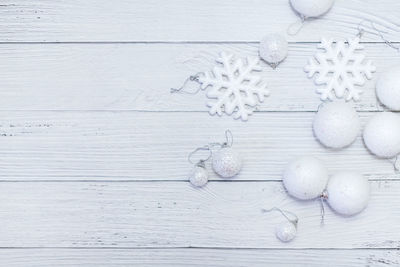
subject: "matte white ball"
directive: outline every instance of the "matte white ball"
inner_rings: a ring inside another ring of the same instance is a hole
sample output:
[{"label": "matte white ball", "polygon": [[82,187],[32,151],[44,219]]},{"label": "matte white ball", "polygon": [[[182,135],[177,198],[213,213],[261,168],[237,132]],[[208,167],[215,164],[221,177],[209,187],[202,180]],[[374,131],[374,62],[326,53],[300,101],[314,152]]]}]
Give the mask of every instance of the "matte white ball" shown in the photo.
[{"label": "matte white ball", "polygon": [[238,152],[237,152],[233,149],[230,147],[223,147],[218,151],[214,153],[213,154],[212,165],[215,172],[222,177],[227,178],[232,177],[239,173],[241,169],[242,165],[242,161],[241,157]]},{"label": "matte white ball", "polygon": [[351,172],[341,172],[332,176],[329,180],[327,187],[327,192],[328,196],[327,201],[331,208],[337,212],[343,215],[354,215],[364,210],[368,203],[370,196],[370,186],[368,180],[360,174]]},{"label": "matte white ball", "polygon": [[376,85],[376,92],[377,96],[381,103],[390,109],[396,111],[400,111],[400,66],[395,66],[390,69],[381,75],[378,79]]},{"label": "matte white ball", "polygon": [[291,162],[287,166],[284,172],[283,177],[283,183],[289,194],[299,199],[305,200],[312,199],[320,196],[324,190],[326,186],[329,177],[328,172],[323,163],[319,160],[313,157],[308,156],[306,157],[302,157]]},{"label": "matte white ball", "polygon": [[364,141],[366,145],[371,152],[379,157],[386,158],[390,158],[394,157],[400,153],[400,115],[394,113],[388,112],[383,113],[379,113],[375,115],[370,119],[365,128],[363,134]]},{"label": "matte white ball", "polygon": [[297,12],[305,17],[317,17],[322,15],[325,13],[333,6],[334,0],[290,0],[291,5],[296,12],[297,10]]},{"label": "matte white ball", "polygon": [[287,221],[287,222],[281,224],[276,227],[275,230],[276,237],[283,242],[288,242],[292,240],[296,237],[297,231],[296,226],[291,222]]},{"label": "matte white ball", "polygon": [[284,60],[286,57],[288,53],[288,43],[286,39],[282,35],[278,34],[269,34],[262,39],[260,43],[259,50],[260,57],[268,63],[273,64],[277,64]]},{"label": "matte white ball", "polygon": [[192,185],[197,187],[201,187],[208,183],[208,173],[206,169],[202,167],[198,166],[195,166],[191,171],[189,175],[189,180]]},{"label": "matte white ball", "polygon": [[316,137],[324,146],[332,148],[342,148],[347,146],[354,142],[360,131],[360,119],[355,109],[350,104],[341,102],[332,102],[323,106],[317,113],[313,122],[313,129]]}]

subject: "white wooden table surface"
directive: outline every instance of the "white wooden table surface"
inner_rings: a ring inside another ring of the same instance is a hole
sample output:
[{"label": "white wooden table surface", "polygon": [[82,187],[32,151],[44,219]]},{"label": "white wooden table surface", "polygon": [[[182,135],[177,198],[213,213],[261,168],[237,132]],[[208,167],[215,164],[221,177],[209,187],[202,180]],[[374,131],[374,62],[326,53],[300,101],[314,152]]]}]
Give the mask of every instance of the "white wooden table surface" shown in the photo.
[{"label": "white wooden table surface", "polygon": [[[263,75],[268,82],[271,95],[247,123],[208,115],[203,93],[193,96],[169,94],[169,88],[179,86],[188,75],[210,68],[218,52],[227,51],[240,55],[257,55],[258,42],[267,32],[285,33],[287,26],[298,19],[285,0],[112,0],[0,0],[0,266],[284,266],[400,266],[400,176],[389,161],[378,159],[368,153],[360,137],[351,147],[340,151],[327,150],[314,140],[310,124],[320,102],[312,82],[301,69],[315,50],[320,37],[351,37],[357,33],[357,26],[363,18],[373,21],[389,40],[400,43],[400,0],[337,0],[332,10],[320,20],[309,22],[297,36],[286,36],[290,42],[289,58],[274,71],[263,62]],[[325,227],[320,227],[318,202],[299,202],[287,196],[281,184],[281,172],[288,160],[300,155],[315,155],[325,161],[331,172],[339,170],[359,170],[371,180],[372,198],[366,211],[354,217],[344,218],[327,209]],[[208,142],[222,139],[227,127],[234,133],[236,147],[245,157],[243,172],[228,183],[212,174],[210,183],[203,189],[193,189],[185,179],[190,167],[185,157],[194,148]],[[391,65],[399,63],[400,54],[385,45],[370,25],[366,24],[365,52],[378,68],[373,80],[366,84],[362,101],[355,104],[364,122],[376,112],[385,109],[377,103],[374,91],[375,78]],[[291,243],[281,243],[274,237],[274,226],[282,220],[279,216],[261,214],[260,208],[277,206],[294,211],[301,218],[297,238]]]}]

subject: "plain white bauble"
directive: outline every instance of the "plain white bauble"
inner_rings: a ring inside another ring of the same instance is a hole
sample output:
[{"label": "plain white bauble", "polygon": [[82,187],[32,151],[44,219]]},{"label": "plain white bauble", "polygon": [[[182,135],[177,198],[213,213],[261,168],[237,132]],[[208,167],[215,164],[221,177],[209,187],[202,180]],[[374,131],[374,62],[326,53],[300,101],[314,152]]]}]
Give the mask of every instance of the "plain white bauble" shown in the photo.
[{"label": "plain white bauble", "polygon": [[297,231],[295,224],[291,222],[287,221],[278,225],[275,229],[275,233],[277,238],[283,242],[288,242],[292,240],[296,237]]},{"label": "plain white bauble", "polygon": [[307,18],[308,17],[318,17],[324,14],[325,13],[333,6],[334,0],[290,0],[291,5],[295,11]]},{"label": "plain white bauble", "polygon": [[287,55],[288,51],[288,43],[286,39],[282,35],[278,34],[270,34],[266,36],[260,41],[259,51],[260,57],[268,63],[273,64],[277,64],[285,59]]},{"label": "plain white bauble", "polygon": [[390,109],[396,111],[400,111],[400,66],[396,66],[391,68],[387,71],[382,74],[378,79],[376,85],[376,92],[377,96],[381,103]]},{"label": "plain white bauble", "polygon": [[284,172],[283,177],[283,183],[289,194],[299,199],[305,200],[312,199],[320,196],[324,190],[326,186],[329,177],[328,172],[323,163],[319,160],[315,158],[310,156],[305,156],[290,162],[287,166]]},{"label": "plain white bauble", "polygon": [[370,196],[370,186],[368,180],[360,174],[351,172],[341,172],[332,176],[329,180],[327,187],[327,193],[328,197],[327,199],[328,203],[332,209],[339,213],[343,215],[354,215],[360,212],[367,206]]},{"label": "plain white bauble", "polygon": [[230,147],[223,147],[218,151],[214,153],[213,154],[212,165],[215,172],[222,177],[227,178],[232,177],[239,173],[241,169],[242,165],[242,161],[241,157],[238,152],[237,152],[233,149]]},{"label": "plain white bauble", "polygon": [[196,187],[201,187],[208,183],[208,174],[207,170],[203,167],[197,166],[195,166],[191,171],[189,175],[189,180],[192,185]]},{"label": "plain white bauble", "polygon": [[331,148],[342,148],[347,146],[354,142],[360,131],[360,119],[355,109],[350,104],[342,102],[332,102],[323,106],[317,113],[314,119],[313,126],[314,133],[317,139],[324,145]]},{"label": "plain white bauble", "polygon": [[371,152],[379,157],[386,158],[390,158],[394,157],[400,153],[400,115],[393,113],[387,112],[377,114],[370,119],[365,128],[363,134],[364,142],[368,148]]}]

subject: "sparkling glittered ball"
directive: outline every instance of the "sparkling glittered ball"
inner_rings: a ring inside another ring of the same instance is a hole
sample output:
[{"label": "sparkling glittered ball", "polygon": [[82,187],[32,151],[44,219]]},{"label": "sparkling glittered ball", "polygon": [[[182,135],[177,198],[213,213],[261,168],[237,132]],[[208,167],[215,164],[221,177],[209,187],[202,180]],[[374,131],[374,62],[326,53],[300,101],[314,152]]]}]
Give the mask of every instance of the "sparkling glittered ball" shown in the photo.
[{"label": "sparkling glittered ball", "polygon": [[355,109],[350,104],[341,102],[332,102],[323,106],[317,113],[313,122],[313,129],[316,137],[324,146],[332,148],[342,148],[347,146],[354,142],[360,131],[360,119]]},{"label": "sparkling glittered ball", "polygon": [[317,17],[322,15],[325,13],[333,6],[334,0],[290,0],[291,5],[295,11],[305,17]]},{"label": "sparkling glittered ball", "polygon": [[276,227],[275,230],[276,237],[283,242],[288,242],[294,239],[297,233],[297,230],[295,225],[291,222],[287,221],[287,222],[281,224]]},{"label": "sparkling glittered ball", "polygon": [[191,171],[189,175],[189,180],[192,185],[197,187],[201,187],[205,185],[208,181],[208,173],[206,169],[202,167],[198,166],[195,166]]},{"label": "sparkling glittered ball", "polygon": [[390,158],[394,157],[400,153],[400,115],[394,113],[388,112],[380,113],[373,116],[369,121],[365,127],[363,134],[364,142],[368,148],[371,152],[379,157],[386,158]]},{"label": "sparkling glittered ball", "polygon": [[241,169],[242,165],[242,160],[239,154],[235,150],[230,147],[223,147],[218,151],[213,154],[212,165],[215,172],[222,177],[227,178],[232,177],[239,173]]},{"label": "sparkling glittered ball", "polygon": [[341,172],[334,175],[330,178],[328,183],[327,188],[328,203],[332,209],[339,213],[343,215],[354,215],[362,211],[367,206],[370,196],[370,186],[368,180],[360,174],[351,172]]},{"label": "sparkling glittered ball", "polygon": [[283,177],[283,183],[289,194],[299,199],[306,200],[315,198],[320,196],[324,190],[326,186],[328,179],[328,172],[324,165],[321,161],[316,158],[309,156],[305,156],[290,162],[287,166],[284,172]]},{"label": "sparkling glittered ball", "polygon": [[390,109],[396,111],[400,111],[400,66],[396,66],[391,68],[380,76],[377,81],[376,86],[376,92],[377,96],[381,103]]},{"label": "sparkling glittered ball", "polygon": [[278,34],[269,34],[262,39],[260,43],[259,50],[260,57],[268,63],[272,64],[276,64],[282,61],[286,58],[288,51],[288,43],[285,38],[282,35]]}]

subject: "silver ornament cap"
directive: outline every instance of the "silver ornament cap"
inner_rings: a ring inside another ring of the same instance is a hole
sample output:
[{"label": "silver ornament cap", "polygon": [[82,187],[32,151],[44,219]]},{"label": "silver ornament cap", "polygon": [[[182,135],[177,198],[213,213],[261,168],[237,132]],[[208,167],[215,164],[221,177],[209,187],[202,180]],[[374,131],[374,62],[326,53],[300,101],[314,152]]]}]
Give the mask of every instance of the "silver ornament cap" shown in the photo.
[{"label": "silver ornament cap", "polygon": [[241,169],[242,165],[242,159],[238,152],[233,149],[230,147],[222,147],[221,149],[213,154],[212,165],[215,172],[222,177],[227,178],[232,177],[239,173]]},{"label": "silver ornament cap", "polygon": [[268,63],[274,66],[278,64],[286,58],[288,53],[288,43],[286,39],[282,35],[278,34],[268,34],[260,41],[259,52],[260,57]]},{"label": "silver ornament cap", "polygon": [[297,232],[297,228],[295,224],[292,222],[288,221],[278,225],[275,229],[275,233],[277,238],[283,242],[288,242],[292,240],[296,237]]},{"label": "silver ornament cap", "polygon": [[206,169],[204,167],[200,166],[195,166],[191,171],[189,175],[189,180],[192,185],[196,187],[201,187],[208,183],[208,173]]}]

